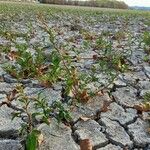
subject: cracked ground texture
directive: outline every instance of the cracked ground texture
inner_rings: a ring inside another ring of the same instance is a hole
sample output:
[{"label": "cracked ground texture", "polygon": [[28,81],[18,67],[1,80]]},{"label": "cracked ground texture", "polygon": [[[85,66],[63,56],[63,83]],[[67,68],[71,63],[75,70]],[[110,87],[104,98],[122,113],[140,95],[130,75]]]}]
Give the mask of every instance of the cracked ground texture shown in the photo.
[{"label": "cracked ground texture", "polygon": [[[148,122],[144,120],[138,112],[133,106],[142,102],[144,93],[150,92],[150,57],[146,52],[145,54],[143,43],[141,43],[141,37],[145,31],[150,32],[150,27],[148,23],[148,18],[149,12],[145,15],[136,15],[136,12],[119,12],[95,9],[96,10],[83,10],[72,8],[74,11],[71,12],[69,8],[63,8],[57,6],[57,11],[52,15],[55,17],[47,17],[48,25],[59,31],[61,33],[56,37],[59,43],[69,43],[68,48],[68,54],[73,57],[77,55],[74,50],[72,52],[71,48],[79,49],[79,57],[90,57],[99,54],[100,49],[93,48],[91,44],[85,48],[83,46],[84,39],[79,31],[81,29],[89,32],[96,36],[100,35],[103,33],[109,33],[109,39],[112,43],[114,48],[122,53],[127,52],[131,53],[127,58],[128,70],[123,73],[119,73],[118,77],[111,83],[101,96],[96,96],[92,98],[85,104],[79,104],[76,108],[71,111],[72,121],[71,126],[67,126],[62,123],[58,124],[54,117],[49,125],[42,123],[37,127],[44,136],[44,140],[38,150],[79,150],[79,142],[83,139],[92,139],[93,150],[150,150],[150,134],[147,130],[149,126]],[[0,46],[0,102],[4,101],[8,93],[14,89],[18,84],[22,83],[25,87],[24,92],[29,96],[37,96],[41,91],[50,105],[54,101],[62,98],[62,93],[63,83],[58,83],[51,88],[43,88],[36,79],[28,79],[18,80],[5,71],[3,66],[7,63],[14,63],[7,59],[7,53],[2,52]],[[23,121],[21,118],[16,118],[11,121],[13,109],[3,105],[0,109],[0,150],[24,150],[19,134],[19,130]],[[35,18],[34,13],[23,13],[19,15],[17,13],[17,18],[12,15],[15,19],[6,18],[2,17],[3,12],[0,11],[1,27],[5,24],[11,31],[15,31],[23,33],[28,32],[27,24],[29,15],[34,28],[35,36],[29,42],[31,47],[35,44],[40,44],[44,49],[45,56],[48,57],[51,52],[51,46],[45,33],[38,27],[39,23]],[[88,72],[94,63],[92,60],[85,60],[87,59],[72,63],[81,71]],[[97,74],[98,82],[92,83],[88,83],[88,87],[94,91],[98,87],[100,83],[107,84],[107,80],[104,75],[99,72]],[[128,35],[118,41],[114,36],[118,31],[120,32],[129,33],[131,37],[130,46],[129,45]],[[10,42],[1,35],[0,36],[0,45],[6,45]],[[101,110],[105,101],[109,102],[108,110],[106,112],[102,112]],[[45,14],[49,10],[50,6],[41,6]],[[15,42],[24,43],[23,38],[17,38]],[[12,9],[11,4],[4,4],[8,8]],[[149,62],[143,61],[146,56]],[[96,41],[93,39],[88,43],[93,43]],[[80,119],[83,117],[90,118],[85,120]],[[12,43],[11,50],[15,49]],[[24,9],[18,5],[18,9]],[[15,101],[14,101],[15,105],[20,105]],[[147,116],[149,112],[148,112],[143,115]],[[75,21],[77,25],[73,27]],[[54,5],[50,7],[54,9]]]}]

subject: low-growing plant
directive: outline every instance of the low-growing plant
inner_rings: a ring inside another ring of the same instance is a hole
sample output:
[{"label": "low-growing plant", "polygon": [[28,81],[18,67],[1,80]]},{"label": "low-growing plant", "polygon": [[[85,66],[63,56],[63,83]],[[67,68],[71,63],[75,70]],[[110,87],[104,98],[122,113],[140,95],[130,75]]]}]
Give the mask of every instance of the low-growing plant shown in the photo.
[{"label": "low-growing plant", "polygon": [[[57,42],[57,35],[56,30],[51,27],[49,27],[46,21],[40,14],[38,17],[40,27],[49,37],[49,42],[51,43],[52,49],[50,53],[48,61],[44,61],[44,57],[43,49],[33,45],[32,46],[34,49],[31,54],[29,45],[27,39],[25,44],[20,44],[14,43],[17,50],[15,51],[10,51],[8,57],[15,63],[10,65],[6,66],[6,70],[13,76],[19,79],[30,78],[34,78],[38,79],[41,84],[46,87],[50,87],[54,84],[60,81],[64,82],[64,95],[70,95],[71,93],[73,98],[79,101],[88,101],[90,96],[86,86],[87,86],[88,82],[98,82],[96,75],[92,69],[90,71],[91,73],[88,72],[85,78],[89,80],[83,80],[83,74],[79,72],[77,68],[72,66],[72,62],[75,58],[77,62],[83,59],[92,60],[94,63],[99,65],[95,72],[100,71],[108,76],[108,84],[112,83],[119,73],[125,71],[127,67],[125,60],[125,56],[118,52],[113,49],[112,43],[107,40],[101,36],[97,37],[93,34],[83,30],[82,33],[80,30],[87,44],[83,43],[85,50],[87,45],[88,47],[93,39],[95,42],[93,45],[93,49],[97,51],[97,55],[93,55],[93,57],[85,58],[81,58],[77,56],[73,58],[65,51],[66,46],[61,43]],[[81,53],[79,51],[77,55]],[[10,33],[10,37],[12,37],[11,35]]]},{"label": "low-growing plant", "polygon": [[142,41],[144,44],[144,49],[146,53],[150,54],[150,33],[148,32],[144,32],[143,39],[143,41]]},{"label": "low-growing plant", "polygon": [[146,92],[143,97],[145,102],[150,102],[150,92]]},{"label": "low-growing plant", "polygon": [[40,77],[39,79],[42,84],[46,86],[51,86],[58,81],[61,77],[61,75],[62,69],[60,65],[61,61],[61,58],[60,58],[58,53],[57,52],[53,52],[51,55],[51,59],[50,57],[51,63],[46,73],[41,76]]},{"label": "low-growing plant", "polygon": [[113,39],[118,41],[119,44],[123,38],[124,40],[126,36],[125,31],[118,31],[114,34]]},{"label": "low-growing plant", "polygon": [[97,56],[96,60],[99,62],[100,68],[101,69],[105,72],[109,72],[111,73],[115,71],[116,72],[120,72],[118,71],[122,72],[126,70],[127,69],[127,65],[125,59],[126,56],[125,56],[121,53],[118,51],[114,50],[111,42],[108,42],[102,39],[97,43],[98,48],[101,48],[102,45],[102,49],[100,53],[99,52],[99,56]]},{"label": "low-growing plant", "polygon": [[55,116],[58,121],[59,124],[61,121],[65,123],[69,123],[72,119],[72,117],[69,111],[70,110],[68,110],[63,106],[62,102],[58,101],[56,101],[52,104],[53,112],[57,113],[56,114],[56,116]]},{"label": "low-growing plant", "polygon": [[[11,108],[15,110],[14,111],[12,114],[12,119],[16,118],[17,117],[21,118],[23,121],[22,126],[20,130],[20,133],[25,143],[25,149],[28,150],[36,150],[38,146],[38,139],[40,135],[41,137],[41,133],[38,129],[37,131],[37,125],[42,122],[43,122],[49,125],[50,123],[50,119],[54,116],[57,120],[59,124],[61,121],[65,123],[69,123],[72,119],[71,115],[69,111],[69,108],[65,108],[61,102],[62,101],[56,101],[49,105],[43,94],[41,93],[39,93],[37,97],[29,96],[24,92],[24,88],[23,85],[19,85],[7,95],[7,100],[0,103],[0,108],[2,105],[6,105]],[[20,105],[16,106],[12,103],[14,100],[18,102],[18,103]]]},{"label": "low-growing plant", "polygon": [[64,94],[69,95],[70,95],[76,100],[79,102],[87,102],[89,99],[89,95],[86,88],[86,82],[88,81],[82,80],[81,81],[81,77],[83,79],[81,75],[78,72],[76,68],[72,67],[71,70],[71,74],[66,76],[66,78],[64,90]]},{"label": "low-growing plant", "polygon": [[144,56],[143,60],[146,62],[150,63],[150,56],[149,55],[145,55],[147,56]]},{"label": "low-growing plant", "polygon": [[[66,55],[62,50],[65,48],[57,44],[55,40],[55,36],[52,29],[48,27],[44,19],[40,17],[41,18],[39,18],[43,26],[41,28],[46,32],[49,34],[49,39],[52,44],[53,44],[54,50],[54,54],[58,54],[53,57],[54,61],[56,56],[57,58],[58,56],[56,63],[56,67],[53,68],[54,73],[49,75],[51,76],[47,79],[52,79],[53,76],[56,79],[54,80],[60,79],[58,78],[62,76],[58,76],[59,74],[61,75],[60,68],[59,64],[62,63],[62,68],[61,70],[63,70],[62,74],[65,82],[64,93],[64,95],[69,95],[71,92],[73,96],[76,100],[86,100],[86,102],[89,98],[86,89],[84,89],[80,81],[80,79],[77,72],[77,69],[71,66],[70,63],[70,58],[68,55],[66,58]],[[58,71],[59,71],[59,73],[55,72]]]},{"label": "low-growing plant", "polygon": [[16,62],[9,64],[4,67],[6,71],[10,73],[13,76],[19,79],[29,78],[37,76],[39,76],[45,68],[44,65],[44,57],[41,51],[42,50],[37,50],[33,56],[29,50],[28,52],[28,46],[25,44],[16,44],[17,51],[10,51],[9,55],[8,55],[11,60]]},{"label": "low-growing plant", "polygon": [[[25,140],[25,148],[28,150],[36,150],[36,149],[38,145],[38,137],[40,134],[40,130],[39,132],[36,128],[36,125],[34,121],[35,120],[34,116],[35,118],[35,113],[31,111],[31,104],[34,102],[24,93],[24,89],[23,86],[17,86],[15,90],[16,90],[18,95],[17,97],[17,101],[19,101],[21,106],[19,107],[21,107],[21,111],[15,111],[13,112],[13,116],[12,120],[13,119],[16,117],[22,118],[25,117],[27,118],[25,120],[23,124],[22,122],[22,127],[20,131],[21,131],[22,138]],[[14,96],[15,98],[15,93]]]},{"label": "low-growing plant", "polygon": [[110,43],[109,44],[106,40],[105,41],[101,35],[100,37],[98,37],[94,46],[94,49],[101,49],[99,50],[104,49],[106,49],[110,47],[111,46]]}]

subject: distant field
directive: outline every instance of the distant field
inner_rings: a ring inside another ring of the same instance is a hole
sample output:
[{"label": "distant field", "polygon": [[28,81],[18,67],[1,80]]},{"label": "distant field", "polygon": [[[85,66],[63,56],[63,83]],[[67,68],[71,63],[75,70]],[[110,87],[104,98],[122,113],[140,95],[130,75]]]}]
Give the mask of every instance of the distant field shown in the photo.
[{"label": "distant field", "polygon": [[122,15],[122,14],[126,15],[130,14],[137,15],[143,15],[148,17],[150,16],[150,12],[141,11],[133,10],[126,10],[105,8],[89,7],[78,6],[74,6],[62,5],[64,6],[59,5],[45,4],[34,3],[16,2],[0,1],[0,13],[6,13],[10,11],[13,12],[20,11],[24,11],[28,12],[30,11],[37,12],[42,11],[43,13],[46,12],[50,12],[50,10],[56,11],[56,12],[60,10],[60,11],[63,10],[74,12],[79,12],[81,13],[87,11],[85,12],[90,12],[91,15],[96,12],[97,13],[104,13],[102,12],[109,13],[116,13]]}]

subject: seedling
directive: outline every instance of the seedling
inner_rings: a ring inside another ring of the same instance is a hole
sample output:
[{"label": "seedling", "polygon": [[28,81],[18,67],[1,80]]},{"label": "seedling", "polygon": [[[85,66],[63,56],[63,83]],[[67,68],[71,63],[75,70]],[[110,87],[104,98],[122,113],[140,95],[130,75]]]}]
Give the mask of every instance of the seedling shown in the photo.
[{"label": "seedling", "polygon": [[146,53],[150,54],[150,33],[149,32],[145,32],[143,36],[143,42],[145,45],[144,44],[144,49]]},{"label": "seedling", "polygon": [[[0,103],[0,106],[5,105],[14,109],[14,112],[11,114],[13,115],[12,119],[18,117],[22,119],[23,119],[22,128],[20,129],[20,133],[22,137],[25,141],[25,146],[27,150],[36,150],[38,146],[38,138],[41,134],[40,131],[37,130],[37,124],[43,122],[49,125],[50,123],[50,118],[55,116],[59,123],[62,121],[68,123],[70,122],[72,118],[70,114],[69,109],[66,109],[60,101],[56,101],[50,105],[48,103],[42,94],[43,93],[39,93],[37,97],[33,97],[29,96],[24,92],[24,88],[22,85],[18,85],[15,89],[8,94],[7,99],[7,100]],[[19,102],[17,103],[21,104],[18,106],[14,106],[14,104],[12,102],[15,100]]]}]

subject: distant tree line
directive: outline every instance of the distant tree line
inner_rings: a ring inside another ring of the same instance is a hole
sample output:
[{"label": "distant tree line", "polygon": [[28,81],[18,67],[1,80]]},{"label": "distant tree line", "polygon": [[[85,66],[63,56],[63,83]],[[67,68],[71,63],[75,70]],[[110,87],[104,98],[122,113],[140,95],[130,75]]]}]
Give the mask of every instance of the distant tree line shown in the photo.
[{"label": "distant tree line", "polygon": [[113,8],[124,9],[128,9],[128,5],[124,2],[123,1],[111,0],[89,0],[85,1],[73,0],[38,0],[42,3],[56,4],[61,5],[69,5],[84,6],[96,7],[109,8]]}]

